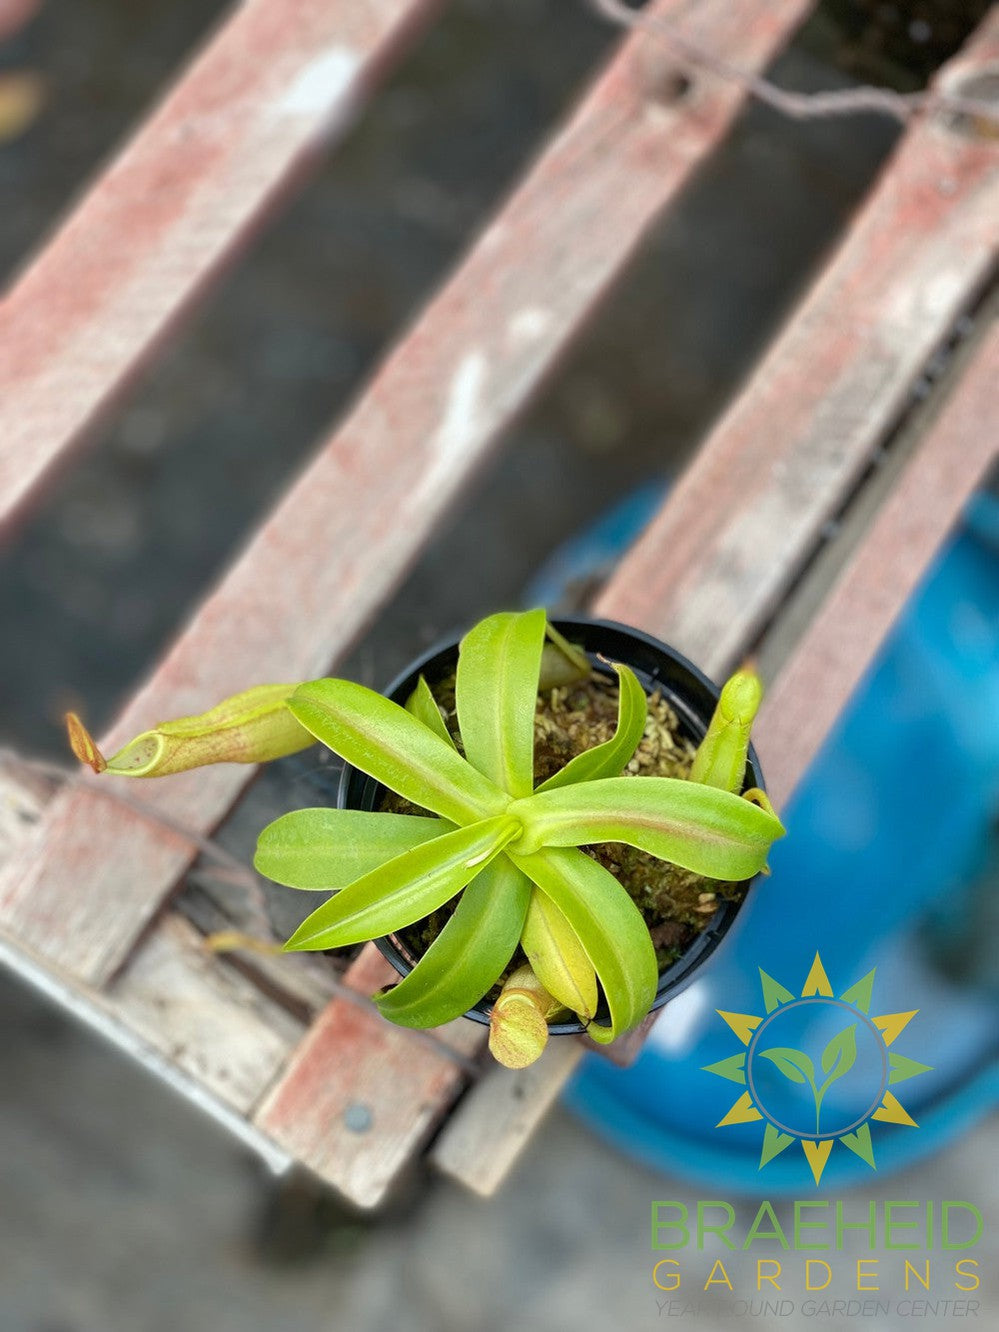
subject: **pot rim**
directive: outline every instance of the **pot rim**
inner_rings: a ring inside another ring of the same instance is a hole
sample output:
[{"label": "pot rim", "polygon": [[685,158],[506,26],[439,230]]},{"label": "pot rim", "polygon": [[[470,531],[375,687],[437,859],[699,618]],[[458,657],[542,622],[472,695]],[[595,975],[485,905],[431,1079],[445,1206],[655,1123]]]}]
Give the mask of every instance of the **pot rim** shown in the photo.
[{"label": "pot rim", "polygon": [[[754,884],[762,875],[741,882],[744,890],[737,900],[722,898],[714,915],[678,959],[659,973],[657,993],[648,1013],[656,1012],[688,986],[731,929]],[[721,688],[679,651],[646,632],[613,620],[579,615],[549,615],[549,622],[570,640],[574,631],[603,631],[630,639],[676,674],[688,676],[687,685],[710,697],[712,710]],[[608,654],[633,668],[649,694],[649,682],[662,689],[695,742],[704,734],[711,715],[656,674],[637,665],[619,650]],[[456,655],[463,633],[442,638],[403,668],[380,692],[395,701],[403,703],[428,665],[452,652]],[[337,789],[337,803],[340,808],[371,808],[382,784],[345,762]],[[392,934],[372,941],[401,976],[409,974],[415,962]],[[742,790],[752,787],[766,788],[755,747],[750,744],[747,760],[747,777]],[[549,1024],[549,1035],[584,1035],[587,1027],[577,1019]],[[483,999],[463,1015],[469,1019],[488,1026],[490,1005]],[[350,787],[358,781],[365,796],[363,804],[352,798]],[[597,654],[587,646],[587,655],[594,659]]]}]

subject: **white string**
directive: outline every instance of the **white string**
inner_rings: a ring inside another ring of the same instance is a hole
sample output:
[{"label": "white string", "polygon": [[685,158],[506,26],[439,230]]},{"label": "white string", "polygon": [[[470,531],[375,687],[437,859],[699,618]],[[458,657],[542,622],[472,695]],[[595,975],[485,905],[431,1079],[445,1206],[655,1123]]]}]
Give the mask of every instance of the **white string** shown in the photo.
[{"label": "white string", "polygon": [[812,93],[795,92],[783,89],[768,80],[717,55],[682,33],[669,21],[632,8],[622,0],[590,0],[591,7],[603,17],[620,26],[653,34],[669,45],[684,64],[716,75],[741,86],[754,98],[790,118],[800,120],[866,113],[886,114],[905,123],[917,114],[944,111],[999,124],[999,107],[982,100],[930,90],[907,93],[866,85],[846,89]]}]

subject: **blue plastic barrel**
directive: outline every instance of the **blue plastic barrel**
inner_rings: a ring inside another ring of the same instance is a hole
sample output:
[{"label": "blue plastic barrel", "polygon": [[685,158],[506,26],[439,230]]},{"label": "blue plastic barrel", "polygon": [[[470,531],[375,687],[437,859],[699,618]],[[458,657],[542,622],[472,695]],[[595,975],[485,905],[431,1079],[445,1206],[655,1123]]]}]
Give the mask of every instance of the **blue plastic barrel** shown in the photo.
[{"label": "blue plastic barrel", "polygon": [[[879,1013],[918,1009],[905,1031],[905,1053],[932,1067],[904,1087],[904,1106],[919,1127],[873,1126],[878,1174],[905,1166],[960,1134],[999,1101],[997,986],[999,944],[999,637],[999,501],[982,493],[970,504],[961,528],[935,561],[783,817],[790,834],[772,851],[772,878],[755,891],[734,933],[692,986],[663,1010],[636,1065],[623,1070],[590,1055],[566,1093],[569,1106],[611,1143],[648,1164],[716,1190],[760,1192],[760,1126],[754,1122],[717,1128],[739,1089],[702,1069],[740,1048],[716,1009],[751,1014],[760,1010],[760,968],[798,995],[817,949],[837,994],[876,967],[874,1007]],[[645,520],[662,491],[645,489],[560,553],[532,587],[530,602],[557,600],[560,582],[614,558]],[[802,1154],[787,1150],[766,1165],[767,1194],[800,1193],[803,1181]],[[871,1177],[871,1166],[848,1150],[832,1151],[822,1179],[823,1187],[841,1188]]]}]

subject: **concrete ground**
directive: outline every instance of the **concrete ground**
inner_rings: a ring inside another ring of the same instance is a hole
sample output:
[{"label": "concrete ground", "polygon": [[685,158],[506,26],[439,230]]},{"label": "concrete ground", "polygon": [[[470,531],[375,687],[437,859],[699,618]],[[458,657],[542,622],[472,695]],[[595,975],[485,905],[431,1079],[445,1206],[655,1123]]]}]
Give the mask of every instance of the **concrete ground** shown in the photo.
[{"label": "concrete ground", "polygon": [[[0,981],[0,1037],[4,1074],[0,1110],[0,1327],[3,1332],[356,1332],[554,1332],[692,1325],[707,1332],[745,1320],[762,1327],[845,1329],[857,1319],[805,1315],[801,1257],[786,1257],[781,1296],[755,1292],[755,1258],[770,1248],[725,1260],[734,1291],[702,1292],[714,1255],[684,1257],[681,1291],[668,1295],[653,1286],[650,1217],[652,1200],[693,1201],[697,1194],[675,1179],[658,1175],[609,1150],[560,1108],[547,1119],[499,1196],[485,1203],[439,1177],[414,1180],[396,1207],[379,1220],[346,1213],[302,1181],[277,1184],[217,1127],[103,1044],[78,1030],[18,986]],[[995,1166],[999,1156],[999,1122],[993,1120],[929,1163],[852,1195],[858,1206],[870,1199],[970,1199],[986,1214],[986,1235],[976,1250],[985,1288],[975,1327],[999,1326]],[[860,1322],[878,1330],[909,1328],[914,1318],[899,1308],[902,1262],[898,1254],[880,1258],[882,1295],[894,1312]],[[834,1260],[834,1283],[817,1299],[856,1299],[853,1253]],[[933,1254],[932,1291],[925,1299],[955,1299],[951,1255]],[[758,1311],[762,1299],[790,1301],[796,1310],[776,1319]],[[914,1324],[922,1329],[964,1326],[966,1318],[921,1316]]]}]

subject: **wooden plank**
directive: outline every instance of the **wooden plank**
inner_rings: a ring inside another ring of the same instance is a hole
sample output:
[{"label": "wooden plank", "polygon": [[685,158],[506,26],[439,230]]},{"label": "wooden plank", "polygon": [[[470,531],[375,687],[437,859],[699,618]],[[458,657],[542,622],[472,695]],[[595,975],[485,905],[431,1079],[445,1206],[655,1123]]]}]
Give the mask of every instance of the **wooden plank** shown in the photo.
[{"label": "wooden plank", "polygon": [[[362,1208],[379,1204],[400,1171],[411,1161],[463,1086],[465,1077],[459,1064],[442,1050],[433,1051],[417,1039],[418,1034],[384,1021],[377,1013],[340,998],[334,999],[309,1031],[282,1078],[257,1114],[256,1125],[271,1139]],[[389,965],[370,944],[348,971],[348,982],[366,996],[396,976]],[[452,1025],[451,1039],[471,1050],[482,1039],[481,1032],[465,1021]]]},{"label": "wooden plank", "polygon": [[[102,1037],[113,1043],[252,1148],[275,1172],[285,1170],[291,1162],[286,1152],[248,1121],[248,1116],[288,1058],[302,1034],[302,1026],[230,966],[202,951],[200,935],[181,917],[170,912],[155,925],[110,993],[98,994],[57,973],[0,932],[0,963]],[[53,783],[24,765],[0,756],[0,867],[29,832],[52,796]]]},{"label": "wooden plank", "polygon": [[435,1166],[482,1196],[491,1196],[502,1183],[539,1124],[578,1065],[586,1049],[578,1039],[553,1038],[538,1063],[517,1072],[492,1066],[466,1095],[454,1116],[449,1120],[430,1154]]},{"label": "wooden plank", "polygon": [[[178,913],[168,912],[150,928],[124,970],[103,994],[63,977],[0,933],[0,962],[106,1039],[109,1039],[249,1146],[275,1171],[284,1171],[293,1161],[287,1147],[253,1122],[253,1112],[285,1070],[305,1031],[302,1024],[226,960],[205,953],[201,934]],[[360,1205],[373,1205],[430,1132],[466,1078],[464,1059],[478,1051],[485,1033],[470,1023],[455,1023],[436,1034],[437,1045],[428,1052],[427,1036],[391,1027],[369,1005],[337,999],[291,1064],[298,1076],[280,1083],[284,1097],[273,1103],[277,1132],[293,1146],[296,1133],[306,1133],[312,1116],[321,1108],[310,1103],[308,1115],[294,1099],[310,1066],[308,1052],[317,1048],[317,1033],[355,1031],[370,1054],[368,1033],[382,1058],[355,1063],[353,1048],[340,1046],[332,1051],[340,1062],[348,1065],[338,1083],[346,1114],[352,1087],[378,1117],[362,1135],[348,1115],[341,1143],[347,1150],[304,1161]],[[51,795],[51,783],[34,779],[30,769],[0,761],[0,865],[38,819]],[[396,974],[373,947],[364,951],[347,979],[365,997]],[[320,1034],[318,1044],[323,1059],[331,1052]],[[372,1078],[382,1078],[381,1105]],[[280,1119],[282,1105],[291,1118]]]},{"label": "wooden plank", "polygon": [[[204,952],[198,932],[182,917],[169,912],[155,924],[109,993],[96,993],[53,970],[0,932],[0,964],[126,1053],[245,1142],[276,1172],[290,1165],[288,1154],[247,1120],[301,1037],[303,1026],[226,962]],[[29,833],[52,796],[55,783],[29,766],[0,754],[0,868]]]},{"label": "wooden plank", "polygon": [[[107,742],[109,748],[160,718],[200,711],[220,697],[257,681],[304,678],[319,674],[349,645],[393,587],[488,447],[524,403],[633,250],[647,227],[723,134],[743,100],[739,90],[713,80],[698,84],[678,106],[656,100],[658,46],[641,33],[628,39],[581,105],[359,402],[119,720]],[[58,798],[39,840],[0,881],[0,924],[35,950],[95,985],[112,975],[191,857],[190,845],[173,833],[126,814],[111,820],[85,788]],[[724,0],[707,0],[693,8],[681,0],[662,0],[654,7],[721,51],[762,68],[810,5],[804,0],[754,0],[734,8]],[[144,789],[143,796],[175,822],[203,831],[219,821],[251,774],[246,768],[224,767],[165,779]]]},{"label": "wooden plank", "polygon": [[[993,136],[972,136],[936,118],[909,131],[843,244],[741,394],[698,453],[662,509],[598,598],[596,612],[638,625],[674,644],[714,675],[724,675],[753,641],[818,541],[822,526],[836,514],[907,403],[922,369],[993,271],[999,251],[999,145]],[[937,86],[953,89],[999,60],[999,10],[995,10],[963,54],[942,73]]]},{"label": "wooden plank", "polygon": [[0,870],[39,824],[52,793],[53,784],[44,778],[24,771],[23,767],[0,753]]},{"label": "wooden plank", "polygon": [[[360,1205],[373,1206],[382,1199],[393,1180],[430,1133],[463,1083],[459,1070],[450,1062],[413,1048],[413,1038],[337,998],[311,1030],[283,1079],[257,1118],[264,1131]],[[464,423],[475,431],[475,415],[487,409],[491,420],[507,409],[501,396],[490,401],[480,385],[490,363],[467,328],[470,311],[457,304],[453,313],[467,335],[449,349],[454,358],[448,399],[438,403],[428,424],[437,431],[439,451],[452,452],[457,441],[444,442]],[[481,281],[491,281],[490,302],[499,303],[496,274],[510,284],[511,267],[497,251],[500,227],[509,226],[516,243],[538,234],[542,212],[527,190],[530,205],[516,227],[501,220],[487,236]],[[543,340],[546,332],[538,315],[551,319],[552,312],[523,302],[538,299],[539,289],[510,292],[505,288],[507,345],[497,350],[509,357],[515,332]],[[367,992],[385,981],[385,963],[363,958],[351,973],[354,983]],[[507,1165],[501,1150],[480,1161],[479,1187],[485,1189],[490,1171],[494,1179]],[[472,1027],[459,1024],[455,1031],[477,1049],[484,1037]],[[574,1057],[574,1046],[556,1047],[549,1059]],[[556,337],[563,342],[572,330],[564,318]],[[533,372],[527,364],[513,365],[517,379]],[[527,1109],[528,1118],[541,1113],[540,1101]],[[473,330],[483,342],[489,334],[479,326]],[[468,262],[473,274],[482,248]],[[491,320],[497,320],[495,304],[486,305]],[[486,409],[479,408],[479,396],[486,396]],[[517,199],[508,211],[517,218]],[[500,394],[510,391],[500,380]]]},{"label": "wooden plank", "polygon": [[999,322],[993,322],[974,358],[865,538],[764,700],[756,727],[757,743],[771,793],[778,807],[785,804],[852,694],[933,557],[953,527],[968,497],[999,455]]},{"label": "wooden plank", "polygon": [[31,20],[41,5],[41,0],[0,0],[0,42],[5,41]]},{"label": "wooden plank", "polygon": [[303,1032],[303,1024],[270,999],[235,968],[203,950],[199,933],[177,913],[168,913],[144,939],[104,997],[106,1011],[117,1018],[152,1049],[161,1053],[174,1067],[198,1082],[207,1092],[243,1115],[248,1115],[281,1070]]},{"label": "wooden plank", "polygon": [[[277,1174],[293,1164],[288,1154],[248,1121],[244,1099],[253,1092],[254,1062],[257,1045],[266,1056],[261,1066],[266,1074],[275,1042],[275,1024],[264,1018],[251,1027],[241,1013],[243,995],[228,995],[229,1008],[216,1006],[217,994],[193,989],[189,993],[193,1005],[182,1024],[194,1044],[180,1052],[168,1043],[170,1024],[151,1026],[152,1041],[134,1028],[105,994],[96,993],[31,955],[0,931],[0,964],[99,1036],[113,1044],[248,1146]],[[163,965],[171,946],[170,928],[154,950]],[[231,1064],[225,1049],[231,1039],[239,1050],[239,1058]],[[170,960],[175,981],[183,969],[184,956]],[[210,1011],[207,1023],[199,1025],[206,999]],[[206,1044],[208,1033],[214,1033],[215,1047]],[[216,1044],[223,1030],[226,1044]],[[200,1001],[203,1008],[194,1010],[193,1001]],[[219,1087],[227,1089],[225,1095],[216,1094]]]},{"label": "wooden plank", "polygon": [[[994,392],[995,375],[999,370],[999,326],[989,317],[991,336],[977,352],[942,419],[925,438],[921,436],[894,489],[883,500],[810,623],[766,695],[753,731],[770,794],[778,809],[785,806],[885,638],[970,495],[999,451],[999,415]],[[657,1014],[602,1054],[625,1066],[635,1061]]]},{"label": "wooden plank", "polygon": [[31,498],[68,446],[77,441],[131,382],[223,268],[236,257],[256,227],[328,144],[344,134],[364,97],[423,21],[438,9],[438,0],[250,0],[240,6],[105,172],[4,302],[0,319],[0,526]]}]

